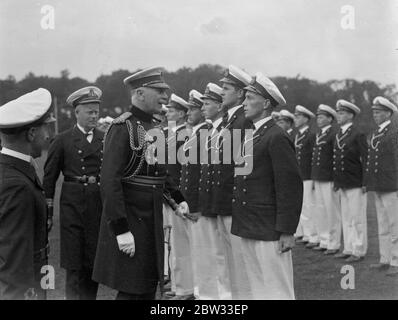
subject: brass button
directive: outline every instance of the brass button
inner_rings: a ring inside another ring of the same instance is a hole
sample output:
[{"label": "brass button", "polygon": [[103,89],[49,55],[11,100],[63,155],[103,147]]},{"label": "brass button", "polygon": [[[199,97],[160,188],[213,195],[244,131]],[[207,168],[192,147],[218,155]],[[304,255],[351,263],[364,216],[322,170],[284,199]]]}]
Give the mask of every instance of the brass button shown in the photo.
[{"label": "brass button", "polygon": [[234,203],[236,201],[233,197],[232,202]]},{"label": "brass button", "polygon": [[78,150],[78,153],[81,154],[82,152],[82,150]]},{"label": "brass button", "polygon": [[82,169],[83,170],[87,169],[83,166]]},{"label": "brass button", "polygon": [[244,201],[243,200],[242,205],[246,205],[246,202]]},{"label": "brass button", "polygon": [[234,185],[233,190],[237,190],[237,187],[235,186]]},{"label": "brass button", "polygon": [[84,159],[82,157],[81,162],[84,162]]}]

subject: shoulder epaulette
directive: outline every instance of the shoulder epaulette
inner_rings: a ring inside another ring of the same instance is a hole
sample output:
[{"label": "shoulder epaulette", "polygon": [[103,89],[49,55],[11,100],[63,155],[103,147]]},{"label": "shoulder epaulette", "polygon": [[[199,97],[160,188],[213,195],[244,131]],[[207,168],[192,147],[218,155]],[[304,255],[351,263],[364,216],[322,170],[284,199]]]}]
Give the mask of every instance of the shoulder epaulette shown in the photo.
[{"label": "shoulder epaulette", "polygon": [[118,117],[113,120],[112,123],[113,124],[119,124],[127,122],[125,121],[133,114],[130,112],[126,112],[124,113]]}]

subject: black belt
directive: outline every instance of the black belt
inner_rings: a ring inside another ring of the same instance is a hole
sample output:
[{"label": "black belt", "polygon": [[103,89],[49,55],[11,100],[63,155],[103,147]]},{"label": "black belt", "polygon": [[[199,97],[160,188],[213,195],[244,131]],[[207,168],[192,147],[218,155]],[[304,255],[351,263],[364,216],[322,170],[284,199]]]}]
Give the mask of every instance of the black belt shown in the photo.
[{"label": "black belt", "polygon": [[146,176],[138,175],[131,178],[123,178],[122,181],[131,184],[143,186],[154,187],[163,187],[165,183],[166,179],[166,176],[158,177]]},{"label": "black belt", "polygon": [[87,184],[94,184],[100,181],[99,177],[93,176],[88,176],[84,175],[82,176],[66,176],[64,177],[64,181],[69,182],[73,182]]}]

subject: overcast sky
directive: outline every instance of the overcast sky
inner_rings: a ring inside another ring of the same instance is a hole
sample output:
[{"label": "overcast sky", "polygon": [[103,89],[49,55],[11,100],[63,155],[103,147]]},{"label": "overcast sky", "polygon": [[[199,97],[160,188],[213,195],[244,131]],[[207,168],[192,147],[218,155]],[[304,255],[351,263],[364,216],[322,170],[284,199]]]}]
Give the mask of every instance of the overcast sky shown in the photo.
[{"label": "overcast sky", "polygon": [[[235,64],[253,74],[259,70],[269,76],[302,76],[321,81],[351,77],[359,80],[370,79],[384,84],[393,83],[398,84],[398,1],[394,0],[168,0],[116,0],[50,0],[44,1],[22,0],[0,0],[0,79],[12,74],[19,80],[31,71],[38,75],[58,76],[61,69],[69,69],[71,76],[79,76],[91,81],[100,75],[122,68],[131,70],[157,65],[163,66],[169,70],[175,70],[183,66],[195,67],[203,62],[222,65]],[[355,30],[344,30],[341,26],[341,8],[345,5],[352,5],[355,9]],[[55,8],[55,30],[43,30],[40,24],[43,16],[39,10],[47,4]]]}]

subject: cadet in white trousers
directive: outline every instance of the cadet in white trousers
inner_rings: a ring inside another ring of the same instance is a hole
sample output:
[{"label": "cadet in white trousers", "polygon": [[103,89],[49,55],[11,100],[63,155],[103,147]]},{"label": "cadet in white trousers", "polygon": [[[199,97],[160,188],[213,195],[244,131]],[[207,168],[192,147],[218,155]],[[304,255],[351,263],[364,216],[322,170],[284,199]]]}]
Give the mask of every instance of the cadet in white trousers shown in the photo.
[{"label": "cadet in white trousers", "polygon": [[324,251],[326,255],[336,254],[340,248],[341,228],[341,221],[339,213],[338,196],[333,187],[333,152],[335,136],[335,131],[332,127],[333,120],[336,119],[336,111],[328,105],[320,104],[317,111],[317,124],[319,128],[316,137],[312,159],[312,168],[311,177],[314,183],[314,196],[315,200],[314,221],[319,239],[319,246],[313,248],[313,250]]},{"label": "cadet in white trousers", "polygon": [[353,119],[360,113],[360,109],[355,105],[345,100],[340,99],[336,104],[337,112],[337,121],[340,127],[335,139],[333,168],[334,176],[334,188],[338,192],[342,222],[344,245],[343,252],[335,254],[334,258],[347,259],[344,261],[352,263],[362,260],[367,251],[367,219],[366,215],[367,199],[366,194],[363,189],[363,180],[364,162],[366,158],[366,136],[353,126]]},{"label": "cadet in white trousers", "polygon": [[310,248],[316,247],[319,243],[319,238],[315,228],[314,217],[314,207],[313,182],[311,179],[311,164],[313,147],[315,140],[315,135],[310,131],[309,126],[310,120],[316,116],[309,110],[302,106],[298,105],[295,109],[295,127],[297,128],[297,132],[294,141],[297,158],[304,187],[303,200],[303,205],[298,228],[296,232],[296,237],[300,238],[302,234],[302,239],[298,239],[297,243],[307,243],[307,247]]},{"label": "cadet in white trousers", "polygon": [[387,275],[392,276],[398,276],[398,187],[398,161],[397,163],[398,132],[391,122],[392,115],[397,112],[397,107],[387,99],[382,97],[376,97],[373,102],[372,110],[374,120],[378,127],[371,135],[365,175],[366,190],[375,192],[375,202],[377,214],[379,241],[380,258],[379,263],[372,264],[371,268],[383,270],[388,268]]},{"label": "cadet in white trousers", "polygon": [[290,249],[294,246],[294,233],[298,224],[302,203],[302,183],[293,143],[282,129],[272,120],[271,113],[277,105],[285,105],[285,101],[278,89],[270,79],[258,73],[247,88],[246,97],[244,104],[245,116],[253,121],[254,127],[254,134],[252,139],[245,139],[244,155],[253,157],[253,170],[246,175],[237,175],[234,181],[235,185],[233,203],[232,227],[231,233],[241,238],[241,242],[244,262],[249,280],[250,289],[253,299],[294,299],[293,271],[292,258]]}]

